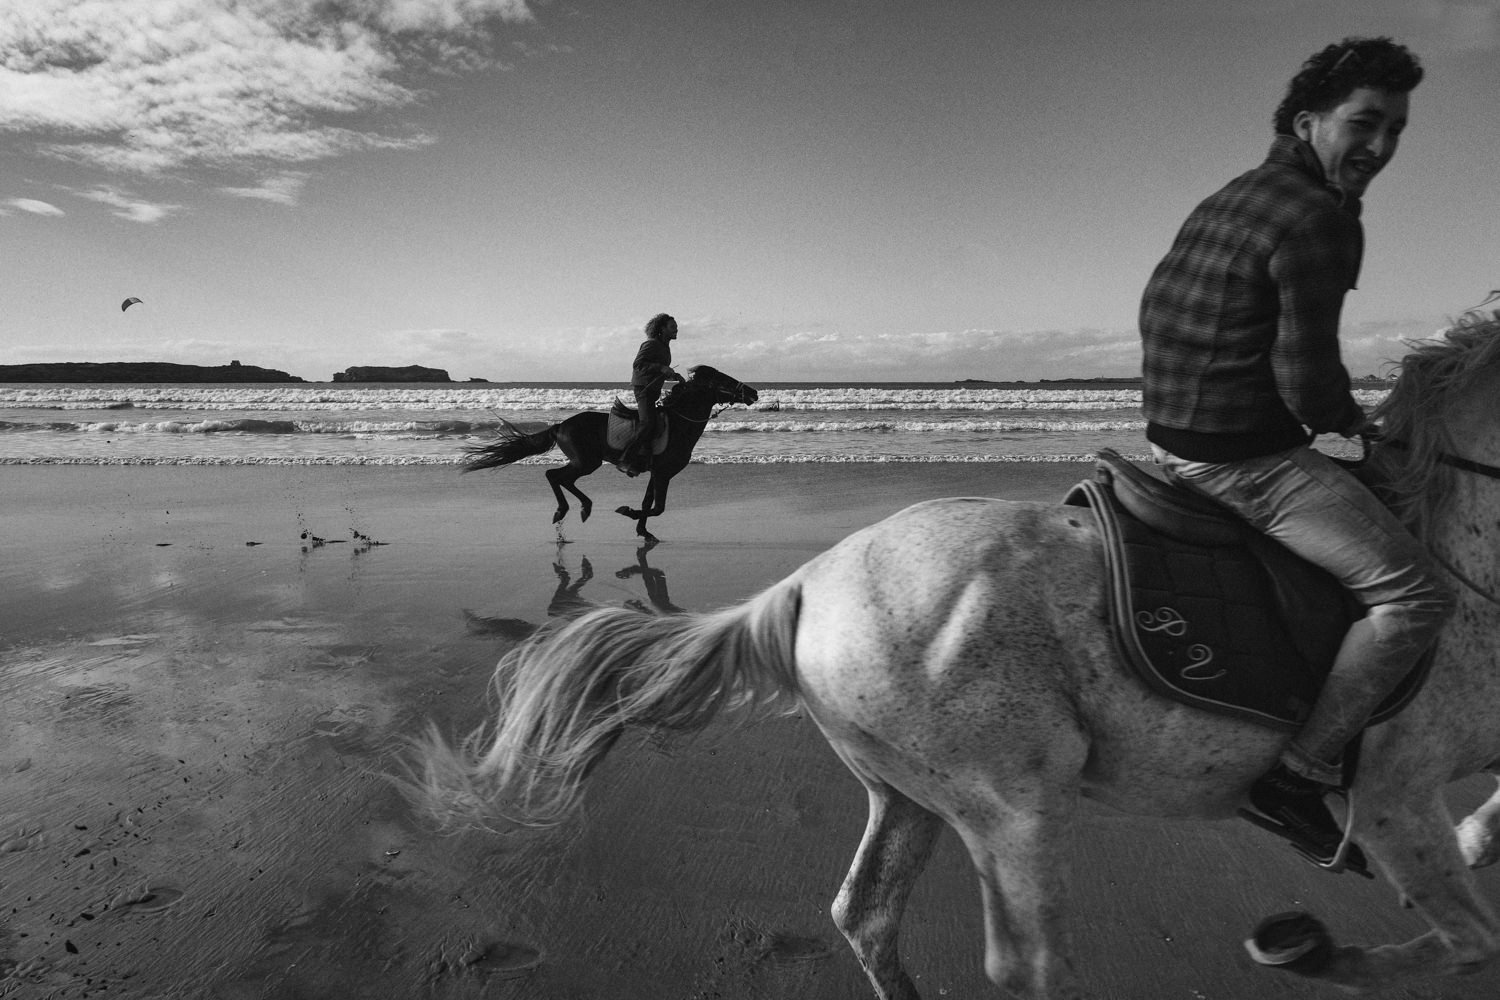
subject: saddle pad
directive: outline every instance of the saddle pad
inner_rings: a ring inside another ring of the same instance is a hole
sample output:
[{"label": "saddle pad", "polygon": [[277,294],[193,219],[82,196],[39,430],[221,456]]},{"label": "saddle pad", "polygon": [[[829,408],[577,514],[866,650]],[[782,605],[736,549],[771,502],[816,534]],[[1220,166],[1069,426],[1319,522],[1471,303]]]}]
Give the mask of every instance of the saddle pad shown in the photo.
[{"label": "saddle pad", "polygon": [[[1120,507],[1106,487],[1091,480],[1077,485],[1064,502],[1093,509],[1104,543],[1112,634],[1121,655],[1147,686],[1170,698],[1203,709],[1286,730],[1296,730],[1307,717],[1354,615],[1337,581],[1252,532],[1248,545],[1200,546],[1158,533]],[[1371,721],[1381,721],[1405,706],[1425,678],[1426,659],[1384,703]],[[1277,561],[1296,560],[1290,567],[1278,568]]]},{"label": "saddle pad", "polygon": [[[610,411],[606,429],[606,444],[610,449],[623,450],[632,443],[636,432],[637,420],[637,411],[617,399]],[[658,431],[652,447],[652,455],[660,454],[665,450],[668,438],[668,422],[664,413],[658,423]]]}]

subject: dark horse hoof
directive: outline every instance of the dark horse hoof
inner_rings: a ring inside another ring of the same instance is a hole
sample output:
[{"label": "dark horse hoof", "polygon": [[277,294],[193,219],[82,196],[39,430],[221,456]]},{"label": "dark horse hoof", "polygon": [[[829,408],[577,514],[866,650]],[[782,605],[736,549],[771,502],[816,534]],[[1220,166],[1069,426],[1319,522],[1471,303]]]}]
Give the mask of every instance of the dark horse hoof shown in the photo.
[{"label": "dark horse hoof", "polygon": [[638,515],[636,511],[627,506],[623,505],[616,508],[615,512],[624,516],[632,518],[636,518]]},{"label": "dark horse hoof", "polygon": [[1307,976],[1317,975],[1327,968],[1333,953],[1332,940],[1325,926],[1315,917],[1303,911],[1291,911],[1268,917],[1260,922],[1250,938],[1245,941],[1245,946],[1253,960],[1260,964]]},{"label": "dark horse hoof", "polygon": [[564,509],[560,509],[553,514],[552,523],[556,524],[563,520],[568,512]]}]

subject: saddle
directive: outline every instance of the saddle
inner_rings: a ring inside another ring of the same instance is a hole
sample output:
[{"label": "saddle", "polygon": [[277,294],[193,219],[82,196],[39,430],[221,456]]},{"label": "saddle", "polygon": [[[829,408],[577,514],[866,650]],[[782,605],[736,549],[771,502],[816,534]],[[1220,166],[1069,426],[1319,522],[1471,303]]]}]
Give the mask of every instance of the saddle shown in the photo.
[{"label": "saddle", "polygon": [[[638,419],[638,412],[636,408],[627,404],[617,397],[614,401],[608,416],[606,431],[606,446],[617,451],[622,451],[633,443],[635,437]],[[665,450],[668,441],[669,421],[664,417],[657,422],[657,431],[652,444],[652,455],[659,455]]]},{"label": "saddle", "polygon": [[[1095,478],[1074,486],[1063,503],[1092,509],[1104,543],[1111,631],[1118,651],[1143,682],[1157,693],[1195,707],[1289,731],[1298,729],[1307,717],[1348,628],[1364,612],[1335,578],[1246,524],[1226,508],[1137,465],[1108,449],[1099,452]],[[1424,682],[1431,657],[1424,657],[1370,718],[1371,725],[1403,709]]]}]

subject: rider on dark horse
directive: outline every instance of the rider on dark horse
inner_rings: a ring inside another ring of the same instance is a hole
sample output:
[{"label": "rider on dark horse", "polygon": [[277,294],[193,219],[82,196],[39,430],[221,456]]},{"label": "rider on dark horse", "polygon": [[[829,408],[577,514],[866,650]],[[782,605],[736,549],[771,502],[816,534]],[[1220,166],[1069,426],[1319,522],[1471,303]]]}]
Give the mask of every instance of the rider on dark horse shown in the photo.
[{"label": "rider on dark horse", "polygon": [[673,316],[663,313],[650,318],[645,327],[646,338],[639,347],[632,366],[632,385],[637,405],[637,434],[622,456],[622,465],[636,474],[648,471],[651,464],[652,443],[657,429],[657,408],[666,380],[684,381],[683,377],[672,369],[670,343],[677,338],[678,326]]},{"label": "rider on dark horse", "polygon": [[1408,50],[1386,38],[1350,39],[1314,54],[1292,81],[1274,119],[1275,137],[1266,161],[1203,201],[1190,215],[1144,292],[1139,324],[1144,344],[1143,406],[1156,459],[1178,481],[1232,509],[1257,529],[1336,576],[1366,610],[1348,632],[1313,710],[1274,768],[1251,787],[1250,804],[1332,868],[1344,836],[1325,803],[1325,794],[1342,786],[1341,755],[1378,705],[1419,660],[1453,606],[1428,552],[1353,475],[1310,446],[1316,433],[1374,437],[1378,432],[1353,397],[1337,340],[1344,293],[1355,286],[1363,245],[1359,197],[1392,156],[1423,70]]}]

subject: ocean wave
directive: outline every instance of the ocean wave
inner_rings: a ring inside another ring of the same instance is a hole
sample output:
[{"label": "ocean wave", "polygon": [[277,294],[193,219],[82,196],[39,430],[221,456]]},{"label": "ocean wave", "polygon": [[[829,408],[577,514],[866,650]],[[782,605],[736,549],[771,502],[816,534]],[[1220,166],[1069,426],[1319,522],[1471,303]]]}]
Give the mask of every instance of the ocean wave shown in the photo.
[{"label": "ocean wave", "polygon": [[1143,431],[1146,425],[1144,420],[1010,420],[964,420],[930,421],[909,420],[783,421],[776,422],[744,420],[708,424],[706,431],[711,433],[734,434],[751,433],[800,434],[897,433],[924,434],[943,433],[1090,432]]},{"label": "ocean wave", "polygon": [[[611,386],[524,385],[479,387],[442,385],[351,387],[264,385],[154,385],[0,384],[0,407],[18,410],[153,410],[283,412],[378,412],[487,411],[498,414],[606,409],[618,398],[630,398],[629,389]],[[1142,402],[1140,388],[961,388],[944,385],[928,387],[893,386],[847,387],[766,387],[754,406],[732,412],[821,411],[873,411],[886,410],[986,412],[1038,410],[1077,411],[1138,408]],[[1362,405],[1372,406],[1387,395],[1387,389],[1357,389],[1353,394]]]},{"label": "ocean wave", "polygon": [[[240,466],[336,467],[349,466],[397,467],[406,466],[458,466],[462,456],[267,456],[79,457],[0,457],[0,466]],[[859,456],[829,453],[795,455],[721,455],[692,460],[693,465],[938,464],[992,464],[1094,462],[1094,453],[1006,454],[965,454],[947,455],[911,454],[886,454]],[[514,465],[538,465],[557,464],[542,459],[525,459]],[[1149,454],[1124,456],[1137,461],[1151,461]]]},{"label": "ocean wave", "polygon": [[252,418],[137,421],[97,421],[28,423],[16,421],[0,421],[0,432],[39,432],[130,435],[169,434],[262,434],[271,435],[316,434],[375,437],[436,437],[468,435],[495,430],[499,424],[493,421],[437,420],[433,421],[411,420],[392,421],[346,420],[329,421]]},{"label": "ocean wave", "polygon": [[[288,435],[306,434],[399,440],[490,437],[499,429],[499,421],[432,420],[287,420],[258,418],[196,420],[41,422],[0,421],[0,433],[34,433],[136,435],[191,435],[195,434]],[[767,420],[741,414],[734,419],[721,419],[706,425],[706,433],[738,435],[755,434],[802,435],[892,433],[926,434],[943,433],[968,434],[1046,432],[1101,432],[1142,430],[1146,424],[1140,419],[1086,420],[1082,419],[893,419]],[[543,422],[518,421],[526,429],[541,429]]]}]

